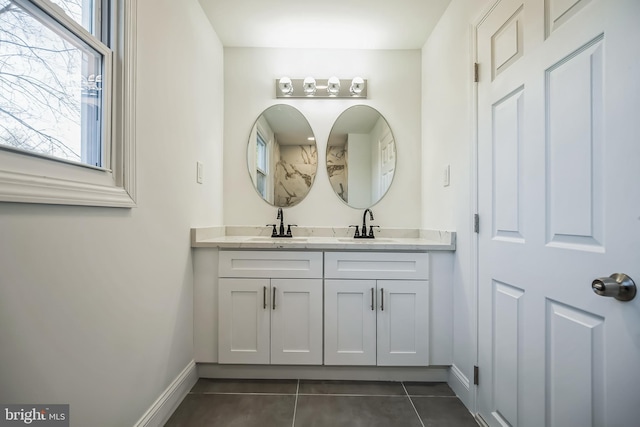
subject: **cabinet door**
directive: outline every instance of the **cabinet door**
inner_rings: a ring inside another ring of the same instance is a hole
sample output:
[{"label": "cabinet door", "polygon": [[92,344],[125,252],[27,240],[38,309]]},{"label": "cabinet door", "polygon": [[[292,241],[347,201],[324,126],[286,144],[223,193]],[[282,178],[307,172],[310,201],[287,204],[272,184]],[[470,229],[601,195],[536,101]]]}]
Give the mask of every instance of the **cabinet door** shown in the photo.
[{"label": "cabinet door", "polygon": [[382,366],[428,366],[428,349],[429,297],[428,281],[401,281],[381,280],[377,281],[378,293],[377,332],[377,365]]},{"label": "cabinet door", "polygon": [[240,279],[220,278],[219,283],[219,363],[240,364],[269,364],[270,320],[270,307],[269,303],[270,291],[270,279]]},{"label": "cabinet door", "polygon": [[322,365],[322,279],[271,279],[272,294],[271,303],[271,364],[307,364]]},{"label": "cabinet door", "polygon": [[376,284],[375,280],[325,280],[325,344],[324,352],[326,365],[376,365],[376,360]]}]

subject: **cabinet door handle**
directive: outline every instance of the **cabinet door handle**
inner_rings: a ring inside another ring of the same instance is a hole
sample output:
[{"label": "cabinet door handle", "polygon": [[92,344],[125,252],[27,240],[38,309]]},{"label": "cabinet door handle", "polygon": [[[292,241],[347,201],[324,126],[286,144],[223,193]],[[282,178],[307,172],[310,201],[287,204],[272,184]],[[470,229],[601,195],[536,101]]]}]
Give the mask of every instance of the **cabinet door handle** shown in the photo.
[{"label": "cabinet door handle", "polygon": [[384,288],[381,288],[381,311],[384,311]]},{"label": "cabinet door handle", "polygon": [[266,286],[263,286],[263,309],[266,309],[267,307],[267,301],[266,296],[267,290]]},{"label": "cabinet door handle", "polygon": [[272,310],[275,310],[276,308],[276,288],[277,287],[273,286],[273,295]]},{"label": "cabinet door handle", "polygon": [[374,297],[375,292],[373,286],[371,289],[371,310],[374,311],[375,309],[375,304],[374,300],[375,296]]}]

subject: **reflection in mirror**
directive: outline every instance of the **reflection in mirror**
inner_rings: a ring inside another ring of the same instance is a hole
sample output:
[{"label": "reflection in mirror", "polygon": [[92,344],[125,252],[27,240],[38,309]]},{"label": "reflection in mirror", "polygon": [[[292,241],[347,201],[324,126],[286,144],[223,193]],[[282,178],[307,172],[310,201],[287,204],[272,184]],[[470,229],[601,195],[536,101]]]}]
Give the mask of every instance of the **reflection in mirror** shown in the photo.
[{"label": "reflection in mirror", "polygon": [[247,155],[248,169],[254,186],[259,195],[267,202],[276,207],[287,207],[297,205],[309,192],[315,178],[318,163],[317,148],[313,132],[306,118],[294,107],[280,104],[269,107],[258,118],[252,128],[248,144]]},{"label": "reflection in mirror", "polygon": [[329,137],[327,148],[327,170],[332,188],[339,197],[351,207],[360,209],[370,207],[377,203],[387,192],[392,182],[396,165],[396,153],[394,137],[388,124],[384,118],[377,110],[365,105],[357,105],[345,110],[338,118],[334,124]]}]

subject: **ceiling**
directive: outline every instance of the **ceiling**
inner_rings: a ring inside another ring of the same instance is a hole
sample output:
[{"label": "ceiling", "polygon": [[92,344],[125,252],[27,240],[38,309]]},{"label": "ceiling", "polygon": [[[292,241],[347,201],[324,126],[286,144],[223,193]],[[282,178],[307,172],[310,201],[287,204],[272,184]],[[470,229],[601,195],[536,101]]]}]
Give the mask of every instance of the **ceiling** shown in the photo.
[{"label": "ceiling", "polygon": [[364,106],[354,106],[344,111],[336,120],[331,130],[328,140],[328,146],[341,146],[346,144],[348,139],[348,134],[369,134],[372,130],[380,117],[380,113],[375,109]]},{"label": "ceiling", "polygon": [[222,44],[227,47],[369,49],[420,49],[451,0],[243,0],[199,0]]},{"label": "ceiling", "polygon": [[262,114],[277,138],[279,145],[313,145],[316,141],[309,141],[308,137],[314,137],[314,134],[306,118],[296,109],[290,106],[281,104],[277,104],[265,110]]},{"label": "ceiling", "polygon": [[[313,145],[315,141],[309,141],[308,137],[314,137],[313,131],[305,117],[296,109],[288,105],[277,104],[266,109],[262,114],[277,138],[279,145]],[[343,145],[347,142],[347,135],[351,133],[360,134],[367,134],[371,132],[380,117],[380,113],[372,108],[361,108],[365,106],[358,106],[347,109],[339,116],[331,130],[328,145],[332,146]]]}]

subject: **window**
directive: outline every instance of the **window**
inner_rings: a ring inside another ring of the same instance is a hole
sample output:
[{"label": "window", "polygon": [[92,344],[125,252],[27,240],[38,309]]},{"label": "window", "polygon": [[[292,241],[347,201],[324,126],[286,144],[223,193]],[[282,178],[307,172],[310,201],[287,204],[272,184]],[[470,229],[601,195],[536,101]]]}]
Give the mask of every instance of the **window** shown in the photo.
[{"label": "window", "polygon": [[267,198],[267,194],[268,156],[268,151],[267,144],[262,136],[257,132],[256,151],[256,188],[263,198]]},{"label": "window", "polygon": [[133,0],[0,0],[0,200],[6,201],[109,206],[135,206],[135,182],[133,126],[133,81],[134,49],[133,28],[135,5]]}]

